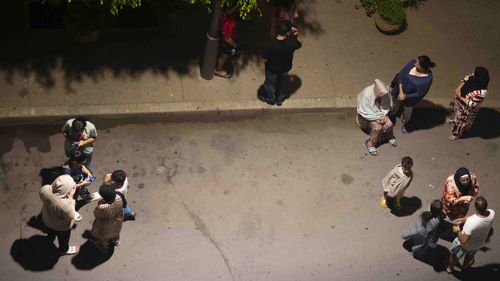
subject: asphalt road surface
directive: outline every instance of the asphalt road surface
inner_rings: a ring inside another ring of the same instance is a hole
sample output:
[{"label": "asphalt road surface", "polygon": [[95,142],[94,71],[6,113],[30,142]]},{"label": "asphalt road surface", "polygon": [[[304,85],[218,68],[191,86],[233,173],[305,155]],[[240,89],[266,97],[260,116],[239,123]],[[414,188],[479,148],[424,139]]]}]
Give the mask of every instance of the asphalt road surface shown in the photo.
[{"label": "asphalt road surface", "polygon": [[[83,245],[78,256],[54,256],[55,250],[37,227],[35,217],[42,207],[39,197],[40,179],[38,173],[42,167],[49,167],[63,163],[63,137],[59,132],[63,124],[0,127],[0,234],[0,280],[274,280],[500,280],[500,251],[499,234],[494,235],[486,250],[477,254],[475,268],[467,272],[450,275],[436,267],[415,259],[404,249],[401,234],[433,200],[441,196],[444,180],[461,166],[467,167],[478,176],[481,195],[486,197],[491,208],[500,213],[500,142],[498,111],[484,110],[474,137],[452,142],[447,139],[451,127],[440,112],[415,112],[417,131],[401,136],[399,122],[395,130],[399,147],[381,146],[377,157],[368,155],[364,143],[365,135],[354,125],[355,112],[313,113],[240,117],[207,118],[202,122],[192,120],[115,122],[95,120],[98,131],[93,160],[97,181],[88,188],[96,192],[105,172],[124,168],[130,181],[129,204],[137,213],[137,220],[124,223],[120,244],[111,256],[102,256],[81,236],[92,227],[94,203],[83,206],[80,211],[84,218],[72,232],[70,245]],[[405,212],[396,215],[378,206],[382,192],[381,179],[406,154],[414,159],[414,179],[406,193]],[[441,239],[442,250],[451,244]],[[500,230],[498,217],[493,228]]]}]

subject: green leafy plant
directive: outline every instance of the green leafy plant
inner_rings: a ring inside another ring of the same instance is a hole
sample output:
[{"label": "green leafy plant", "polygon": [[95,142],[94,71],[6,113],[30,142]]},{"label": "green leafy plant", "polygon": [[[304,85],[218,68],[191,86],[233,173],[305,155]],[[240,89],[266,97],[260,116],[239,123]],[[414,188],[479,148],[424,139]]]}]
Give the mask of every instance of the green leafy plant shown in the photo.
[{"label": "green leafy plant", "polygon": [[399,0],[378,0],[377,2],[376,9],[379,14],[381,18],[393,24],[399,24],[403,23],[406,18],[406,14],[403,8],[402,2]]}]

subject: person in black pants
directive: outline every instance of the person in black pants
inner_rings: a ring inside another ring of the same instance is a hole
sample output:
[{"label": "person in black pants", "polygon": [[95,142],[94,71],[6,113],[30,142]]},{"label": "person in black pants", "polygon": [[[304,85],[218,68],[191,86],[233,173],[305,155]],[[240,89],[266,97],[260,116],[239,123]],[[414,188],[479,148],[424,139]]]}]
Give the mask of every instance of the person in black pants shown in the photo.
[{"label": "person in black pants", "polygon": [[261,101],[265,102],[271,105],[275,104],[279,106],[283,103],[287,96],[286,90],[288,78],[288,72],[292,69],[292,64],[294,51],[302,46],[302,39],[299,30],[291,26],[291,21],[281,20],[278,25],[277,32],[277,36],[270,41],[265,47],[262,54],[265,59],[267,60],[265,66],[265,81],[263,85],[259,90],[258,97]]}]

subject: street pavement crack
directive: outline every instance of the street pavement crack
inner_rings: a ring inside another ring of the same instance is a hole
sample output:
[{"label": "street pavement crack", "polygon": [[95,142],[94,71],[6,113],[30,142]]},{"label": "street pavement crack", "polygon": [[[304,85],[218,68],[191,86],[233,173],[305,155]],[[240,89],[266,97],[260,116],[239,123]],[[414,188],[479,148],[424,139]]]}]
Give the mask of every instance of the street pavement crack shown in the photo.
[{"label": "street pavement crack", "polygon": [[212,236],[206,225],[202,219],[199,216],[189,209],[189,207],[183,202],[182,204],[185,209],[193,222],[194,222],[196,229],[200,231],[205,238],[212,244],[213,244],[220,254],[229,272],[231,279],[231,280],[235,281],[235,279],[230,265],[229,260],[225,255],[222,250],[218,244]]}]

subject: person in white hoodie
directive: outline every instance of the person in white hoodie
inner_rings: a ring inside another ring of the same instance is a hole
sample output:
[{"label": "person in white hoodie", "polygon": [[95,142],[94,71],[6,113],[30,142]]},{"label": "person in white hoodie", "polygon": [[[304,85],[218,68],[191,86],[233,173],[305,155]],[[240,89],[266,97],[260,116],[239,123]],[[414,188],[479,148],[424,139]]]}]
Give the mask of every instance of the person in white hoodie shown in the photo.
[{"label": "person in white hoodie", "polygon": [[48,238],[49,240],[54,241],[57,236],[58,239],[60,255],[69,255],[78,253],[78,246],[69,246],[71,230],[75,222],[81,219],[81,217],[75,210],[75,201],[73,198],[76,187],[76,184],[70,175],[61,175],[50,185],[45,185],[40,188],[40,197],[43,204],[41,212],[42,221],[47,228]]}]

